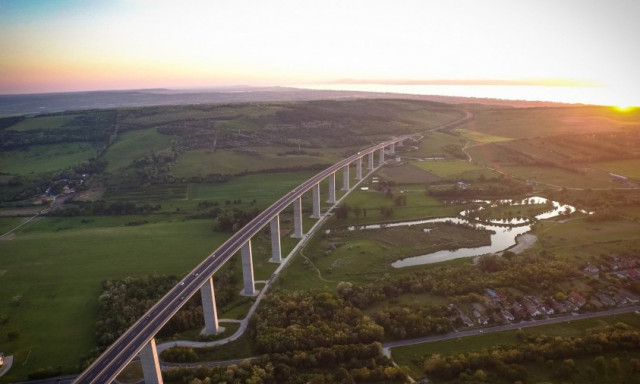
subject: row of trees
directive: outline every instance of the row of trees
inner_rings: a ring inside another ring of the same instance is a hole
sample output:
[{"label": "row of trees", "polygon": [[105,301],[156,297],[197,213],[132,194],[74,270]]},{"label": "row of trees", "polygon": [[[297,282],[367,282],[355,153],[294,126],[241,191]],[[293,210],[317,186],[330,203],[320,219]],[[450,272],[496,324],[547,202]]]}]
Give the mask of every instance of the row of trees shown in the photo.
[{"label": "row of trees", "polygon": [[[585,337],[565,337],[527,336],[522,331],[519,335],[521,343],[515,345],[494,347],[490,349],[484,349],[479,352],[471,352],[445,356],[435,354],[425,359],[423,365],[425,373],[443,380],[452,380],[479,370],[490,372],[503,379],[511,381],[526,379],[526,371],[521,364],[535,363],[540,364],[546,363],[556,377],[565,379],[571,376],[575,371],[575,365],[572,359],[600,355],[595,358],[590,368],[596,377],[605,378],[610,368],[621,374],[620,360],[610,365],[600,354],[609,351],[640,351],[640,331],[622,323],[612,326],[590,330]],[[629,372],[637,375],[640,371],[640,361],[635,359],[630,363]],[[555,365],[554,361],[563,361]]]},{"label": "row of trees", "polygon": [[[153,275],[144,277],[129,277],[119,280],[108,280],[103,283],[103,291],[98,300],[98,318],[96,322],[96,332],[99,350],[104,349],[114,341],[168,291],[177,284],[178,280],[177,276]],[[170,337],[177,333],[191,329],[204,326],[201,299],[199,295],[193,295],[162,329],[157,335],[164,337]],[[237,290],[237,278],[234,272],[235,262],[232,262],[213,276],[216,287],[216,302],[218,306],[227,305],[234,297]]]},{"label": "row of trees", "polygon": [[114,129],[116,114],[116,110],[85,111],[61,126],[57,127],[49,127],[49,122],[45,120],[47,116],[40,116],[29,118],[37,121],[41,119],[43,128],[39,128],[24,130],[17,130],[7,129],[12,125],[21,121],[21,119],[16,119],[10,120],[4,119],[0,124],[6,127],[0,130],[0,149],[5,150],[11,150],[23,148],[36,145],[77,142],[89,142],[101,146],[106,144],[110,135]]},{"label": "row of trees", "polygon": [[441,334],[453,331],[448,316],[451,314],[449,309],[443,306],[426,308],[418,307],[407,307],[401,306],[380,310],[374,313],[373,318],[375,322],[383,327],[386,335],[390,336],[395,339],[413,338],[431,334]]},{"label": "row of trees", "polygon": [[[393,366],[389,360],[381,355],[381,346],[378,342],[367,344],[355,344],[316,348],[309,351],[289,351],[262,356],[260,359],[226,367],[207,368],[201,367],[195,370],[187,369],[176,369],[164,372],[164,378],[166,382],[177,383],[213,383],[230,382],[258,383],[331,383],[380,382],[405,382],[406,377],[400,368]],[[164,351],[163,358],[168,356]]]},{"label": "row of trees", "polygon": [[264,298],[263,303],[252,318],[251,325],[255,338],[257,351],[268,353],[285,352],[291,350],[308,350],[319,347],[326,347],[339,344],[369,343],[382,340],[384,332],[383,328],[375,323],[358,309],[349,303],[331,293],[325,292],[314,293],[299,291],[288,291],[269,295]]},{"label": "row of trees", "polygon": [[77,216],[104,215],[126,215],[147,214],[159,211],[162,207],[160,204],[152,205],[148,203],[138,205],[131,202],[115,202],[109,203],[102,200],[97,201],[81,202],[73,202],[73,205],[67,206],[62,209],[52,211],[49,215],[58,216],[66,216],[64,217]]},{"label": "row of trees", "polygon": [[248,211],[241,210],[236,208],[223,210],[219,208],[215,208],[209,211],[209,217],[216,219],[214,226],[215,230],[222,232],[233,232],[237,231],[243,227],[260,213],[260,210],[256,209]]},{"label": "row of trees", "polygon": [[386,275],[371,283],[356,285],[350,282],[342,282],[338,284],[338,293],[346,301],[359,308],[364,309],[375,303],[388,300],[404,294],[431,293],[441,296],[452,297],[474,293],[482,294],[487,287],[492,287],[496,288],[518,286],[522,291],[553,294],[557,285],[579,275],[578,271],[568,263],[549,254],[536,256],[501,258],[499,262],[481,262],[482,270],[470,264],[450,266],[442,266],[416,272],[412,274],[395,277]]}]

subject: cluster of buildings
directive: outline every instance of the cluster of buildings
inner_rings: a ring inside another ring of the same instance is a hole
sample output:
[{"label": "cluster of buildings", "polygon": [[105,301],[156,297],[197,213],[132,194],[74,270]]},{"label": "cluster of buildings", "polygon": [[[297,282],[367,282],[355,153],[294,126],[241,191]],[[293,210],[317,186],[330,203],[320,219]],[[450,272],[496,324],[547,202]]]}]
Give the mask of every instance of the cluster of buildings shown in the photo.
[{"label": "cluster of buildings", "polygon": [[518,322],[524,320],[541,318],[587,310],[597,310],[640,303],[639,296],[625,289],[600,290],[590,293],[587,297],[576,291],[572,291],[562,299],[555,297],[543,298],[535,296],[524,296],[518,299],[509,299],[504,293],[490,289],[486,289],[483,302],[474,302],[467,305],[450,304],[451,315],[450,319],[453,324],[460,324],[470,327]]}]

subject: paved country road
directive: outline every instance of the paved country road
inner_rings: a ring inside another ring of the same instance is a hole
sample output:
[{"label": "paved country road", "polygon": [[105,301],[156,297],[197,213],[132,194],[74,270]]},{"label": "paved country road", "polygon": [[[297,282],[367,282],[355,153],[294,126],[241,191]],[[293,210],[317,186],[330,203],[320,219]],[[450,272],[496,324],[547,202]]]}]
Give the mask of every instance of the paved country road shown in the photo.
[{"label": "paved country road", "polygon": [[577,320],[622,314],[631,312],[640,311],[640,305],[629,307],[617,308],[604,311],[579,314],[575,314],[558,317],[528,321],[486,328],[481,328],[439,335],[392,342],[383,343],[383,352],[387,357],[391,357],[390,350],[392,348],[439,341],[490,333],[538,326]]}]

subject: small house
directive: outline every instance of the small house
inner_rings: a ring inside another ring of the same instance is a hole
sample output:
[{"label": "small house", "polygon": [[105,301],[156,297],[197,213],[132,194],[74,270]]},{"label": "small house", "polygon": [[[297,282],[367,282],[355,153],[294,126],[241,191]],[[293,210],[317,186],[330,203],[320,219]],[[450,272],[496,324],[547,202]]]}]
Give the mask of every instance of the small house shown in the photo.
[{"label": "small house", "polygon": [[569,295],[569,300],[579,308],[580,308],[586,304],[586,299],[583,297],[578,293],[574,291],[572,291]]}]

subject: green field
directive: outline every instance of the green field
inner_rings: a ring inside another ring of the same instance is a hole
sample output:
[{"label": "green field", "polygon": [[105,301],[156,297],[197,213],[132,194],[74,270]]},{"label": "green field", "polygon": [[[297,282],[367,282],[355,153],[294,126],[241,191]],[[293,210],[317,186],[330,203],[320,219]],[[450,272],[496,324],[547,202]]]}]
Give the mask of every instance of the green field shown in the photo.
[{"label": "green field", "polygon": [[444,178],[460,177],[465,174],[476,171],[483,171],[484,169],[472,163],[465,161],[426,161],[422,162],[413,162],[412,165],[418,168],[431,173],[439,177]]},{"label": "green field", "polygon": [[212,184],[189,184],[188,197],[191,200],[207,200],[223,202],[223,199],[242,199],[245,203],[254,199],[258,202],[263,204],[266,202],[270,203],[276,200],[285,194],[294,187],[306,180],[315,174],[314,172],[304,171],[306,172],[285,173],[263,174],[249,175],[233,179],[226,183]]},{"label": "green field", "polygon": [[[285,272],[281,284],[285,289],[306,289],[310,288],[334,290],[338,282],[347,281],[355,283],[364,283],[386,274],[399,274],[412,273],[406,269],[393,269],[389,263],[404,257],[430,253],[443,249],[478,246],[489,242],[489,234],[458,226],[445,224],[433,224],[350,231],[332,226],[333,222],[328,225],[331,231],[313,239]],[[422,228],[437,228],[431,232],[425,232]]]},{"label": "green field", "polygon": [[19,225],[23,222],[24,218],[20,217],[0,217],[0,235],[1,235],[5,233]]},{"label": "green field", "polygon": [[[8,299],[20,294],[23,298],[19,306],[14,306],[10,299],[0,302],[0,313],[8,316],[7,330],[20,330],[21,336],[15,341],[8,341],[5,334],[0,339],[0,349],[14,352],[19,361],[29,355],[28,363],[13,369],[7,379],[19,378],[38,368],[61,366],[65,372],[74,372],[75,363],[94,346],[93,331],[98,299],[102,280],[157,273],[182,276],[219,245],[230,234],[213,232],[213,220],[184,220],[182,216],[157,214],[144,216],[82,217],[70,218],[46,217],[20,229],[13,240],[0,241],[0,253],[7,256],[2,262],[0,282]],[[299,172],[290,174],[273,174],[251,175],[235,179],[227,183],[182,185],[183,203],[192,209],[202,200],[219,201],[223,208],[226,200],[243,199],[243,207],[255,198],[258,206],[264,207],[310,176],[312,172]],[[267,279],[277,265],[266,262],[270,256],[268,236],[259,235],[254,240],[254,267],[256,279]],[[172,192],[157,188],[151,190],[131,191],[124,201],[153,201],[154,196],[165,205],[162,194]],[[227,312],[221,307],[219,315],[232,318],[244,316],[248,306],[234,306]],[[286,236],[282,240],[283,255],[291,250],[297,241]],[[291,221],[284,212],[281,221],[283,234],[290,230]],[[19,219],[8,218],[1,221],[2,227],[11,228]],[[149,224],[126,227],[126,223],[146,220]],[[73,343],[64,343],[70,339],[78,341]],[[50,332],[59,328],[65,332]],[[63,324],[73,324],[78,326],[68,327]],[[45,345],[37,340],[48,340]],[[312,224],[306,220],[306,229]]]},{"label": "green field", "polygon": [[539,243],[543,248],[569,259],[586,260],[604,254],[620,252],[637,252],[640,248],[640,239],[638,235],[640,231],[640,223],[627,220],[611,220],[594,223],[584,219],[565,222],[543,221],[536,225],[534,233],[538,236]]},{"label": "green field", "polygon": [[[161,203],[164,212],[173,211],[178,207],[183,212],[193,212],[199,202],[206,200],[212,202],[217,202],[221,208],[245,207],[266,207],[284,195],[292,188],[311,177],[314,173],[309,171],[304,172],[264,174],[249,175],[235,178],[223,183],[185,183],[156,186],[138,187],[130,187],[119,189],[110,189],[105,193],[104,198],[109,201],[117,201],[143,203],[150,202],[155,204]],[[227,202],[235,200],[242,200],[241,204],[227,206]]]},{"label": "green field", "polygon": [[514,139],[508,137],[496,136],[476,131],[467,129],[458,129],[456,131],[461,133],[464,137],[470,140],[483,143],[509,141]]},{"label": "green field", "polygon": [[323,156],[300,155],[277,155],[293,148],[248,148],[241,151],[227,150],[197,150],[186,152],[180,155],[173,169],[173,174],[177,177],[184,177],[203,176],[214,173],[227,174],[238,174],[246,171],[253,172],[277,168],[283,168],[306,167],[319,164],[327,166],[339,161],[335,151],[322,151]]},{"label": "green field", "polygon": [[89,143],[65,143],[61,144],[36,145],[29,147],[29,151],[13,150],[0,153],[0,168],[3,172],[15,174],[23,175],[61,170],[90,159],[96,155],[96,149]]},{"label": "green field", "polygon": [[55,129],[61,127],[70,122],[79,115],[75,114],[69,114],[67,115],[48,116],[42,117],[36,117],[28,118],[10,127],[9,129],[19,131],[25,131],[41,129]]},{"label": "green field", "polygon": [[[370,190],[356,190],[351,193],[344,202],[351,207],[357,207],[364,210],[360,216],[356,216],[352,213],[344,220],[338,221],[331,217],[328,226],[329,228],[380,222],[389,220],[396,221],[433,217],[454,216],[465,208],[459,205],[446,205],[436,198],[425,195],[423,187],[414,185],[399,185],[395,187],[393,193],[395,197],[389,198],[382,192],[373,190],[374,186],[370,179],[362,185],[370,187]],[[380,212],[380,207],[389,207],[394,210],[390,218],[385,219]],[[406,205],[396,206],[394,199],[401,196],[406,198]]]},{"label": "green field", "polygon": [[474,121],[462,127],[498,137],[521,138],[567,134],[603,132],[620,132],[630,127],[637,126],[638,112],[630,113],[622,113],[612,108],[606,107],[568,107],[564,108],[525,108],[521,109],[509,108],[499,108],[476,111]]},{"label": "green field", "polygon": [[411,164],[403,164],[396,166],[383,168],[379,170],[377,174],[384,180],[391,181],[397,184],[422,184],[440,181],[440,178]]},{"label": "green field", "polygon": [[614,173],[620,175],[636,180],[640,180],[640,159],[635,159],[631,160],[612,161],[596,163],[589,164],[589,166],[608,172]]},{"label": "green field", "polygon": [[[451,339],[437,342],[418,344],[410,346],[394,348],[392,352],[392,357],[397,364],[407,367],[414,378],[422,377],[424,373],[421,362],[428,356],[434,354],[449,355],[477,351],[486,348],[501,346],[515,345],[519,343],[517,336],[518,330],[513,330],[486,334],[456,339]],[[522,329],[527,334],[553,336],[576,337],[584,336],[588,329],[610,325],[623,322],[636,328],[640,328],[640,317],[633,313],[573,321]]]},{"label": "green field", "polygon": [[510,166],[500,168],[501,171],[511,176],[521,180],[530,180],[537,183],[540,183],[542,188],[549,186],[554,187],[581,188],[585,189],[590,188],[613,188],[617,186],[606,172],[592,169],[585,169],[583,174],[552,167],[520,166]]},{"label": "green field", "polygon": [[109,148],[105,154],[104,159],[108,161],[107,172],[115,172],[130,165],[134,160],[143,156],[153,151],[158,151],[170,147],[171,136],[160,134],[153,128],[131,131],[120,134],[118,140]]},{"label": "green field", "polygon": [[[7,376],[7,380],[21,378],[36,368],[61,366],[64,372],[72,373],[79,359],[89,353],[95,343],[93,334],[98,298],[103,280],[144,274],[167,274],[184,275],[221,243],[229,235],[213,232],[211,220],[167,221],[132,227],[123,225],[140,217],[92,217],[89,223],[83,223],[84,218],[44,218],[18,231],[14,240],[0,242],[0,252],[3,256],[2,269],[6,271],[0,278],[5,300],[0,301],[0,314],[8,316],[8,322],[2,325],[3,330],[20,332],[20,336],[14,341],[7,340],[5,331],[0,339],[0,349],[14,354],[18,362]],[[15,305],[10,298],[22,296],[19,305]]]},{"label": "green field", "polygon": [[[436,131],[424,133],[424,139],[417,143],[417,150],[413,151],[410,151],[402,155],[408,158],[417,157],[421,158],[424,157],[435,157],[452,158],[452,155],[443,149],[448,146],[454,146],[461,147],[465,145],[465,140],[461,137],[453,134]],[[415,144],[407,144],[411,146]]]}]

